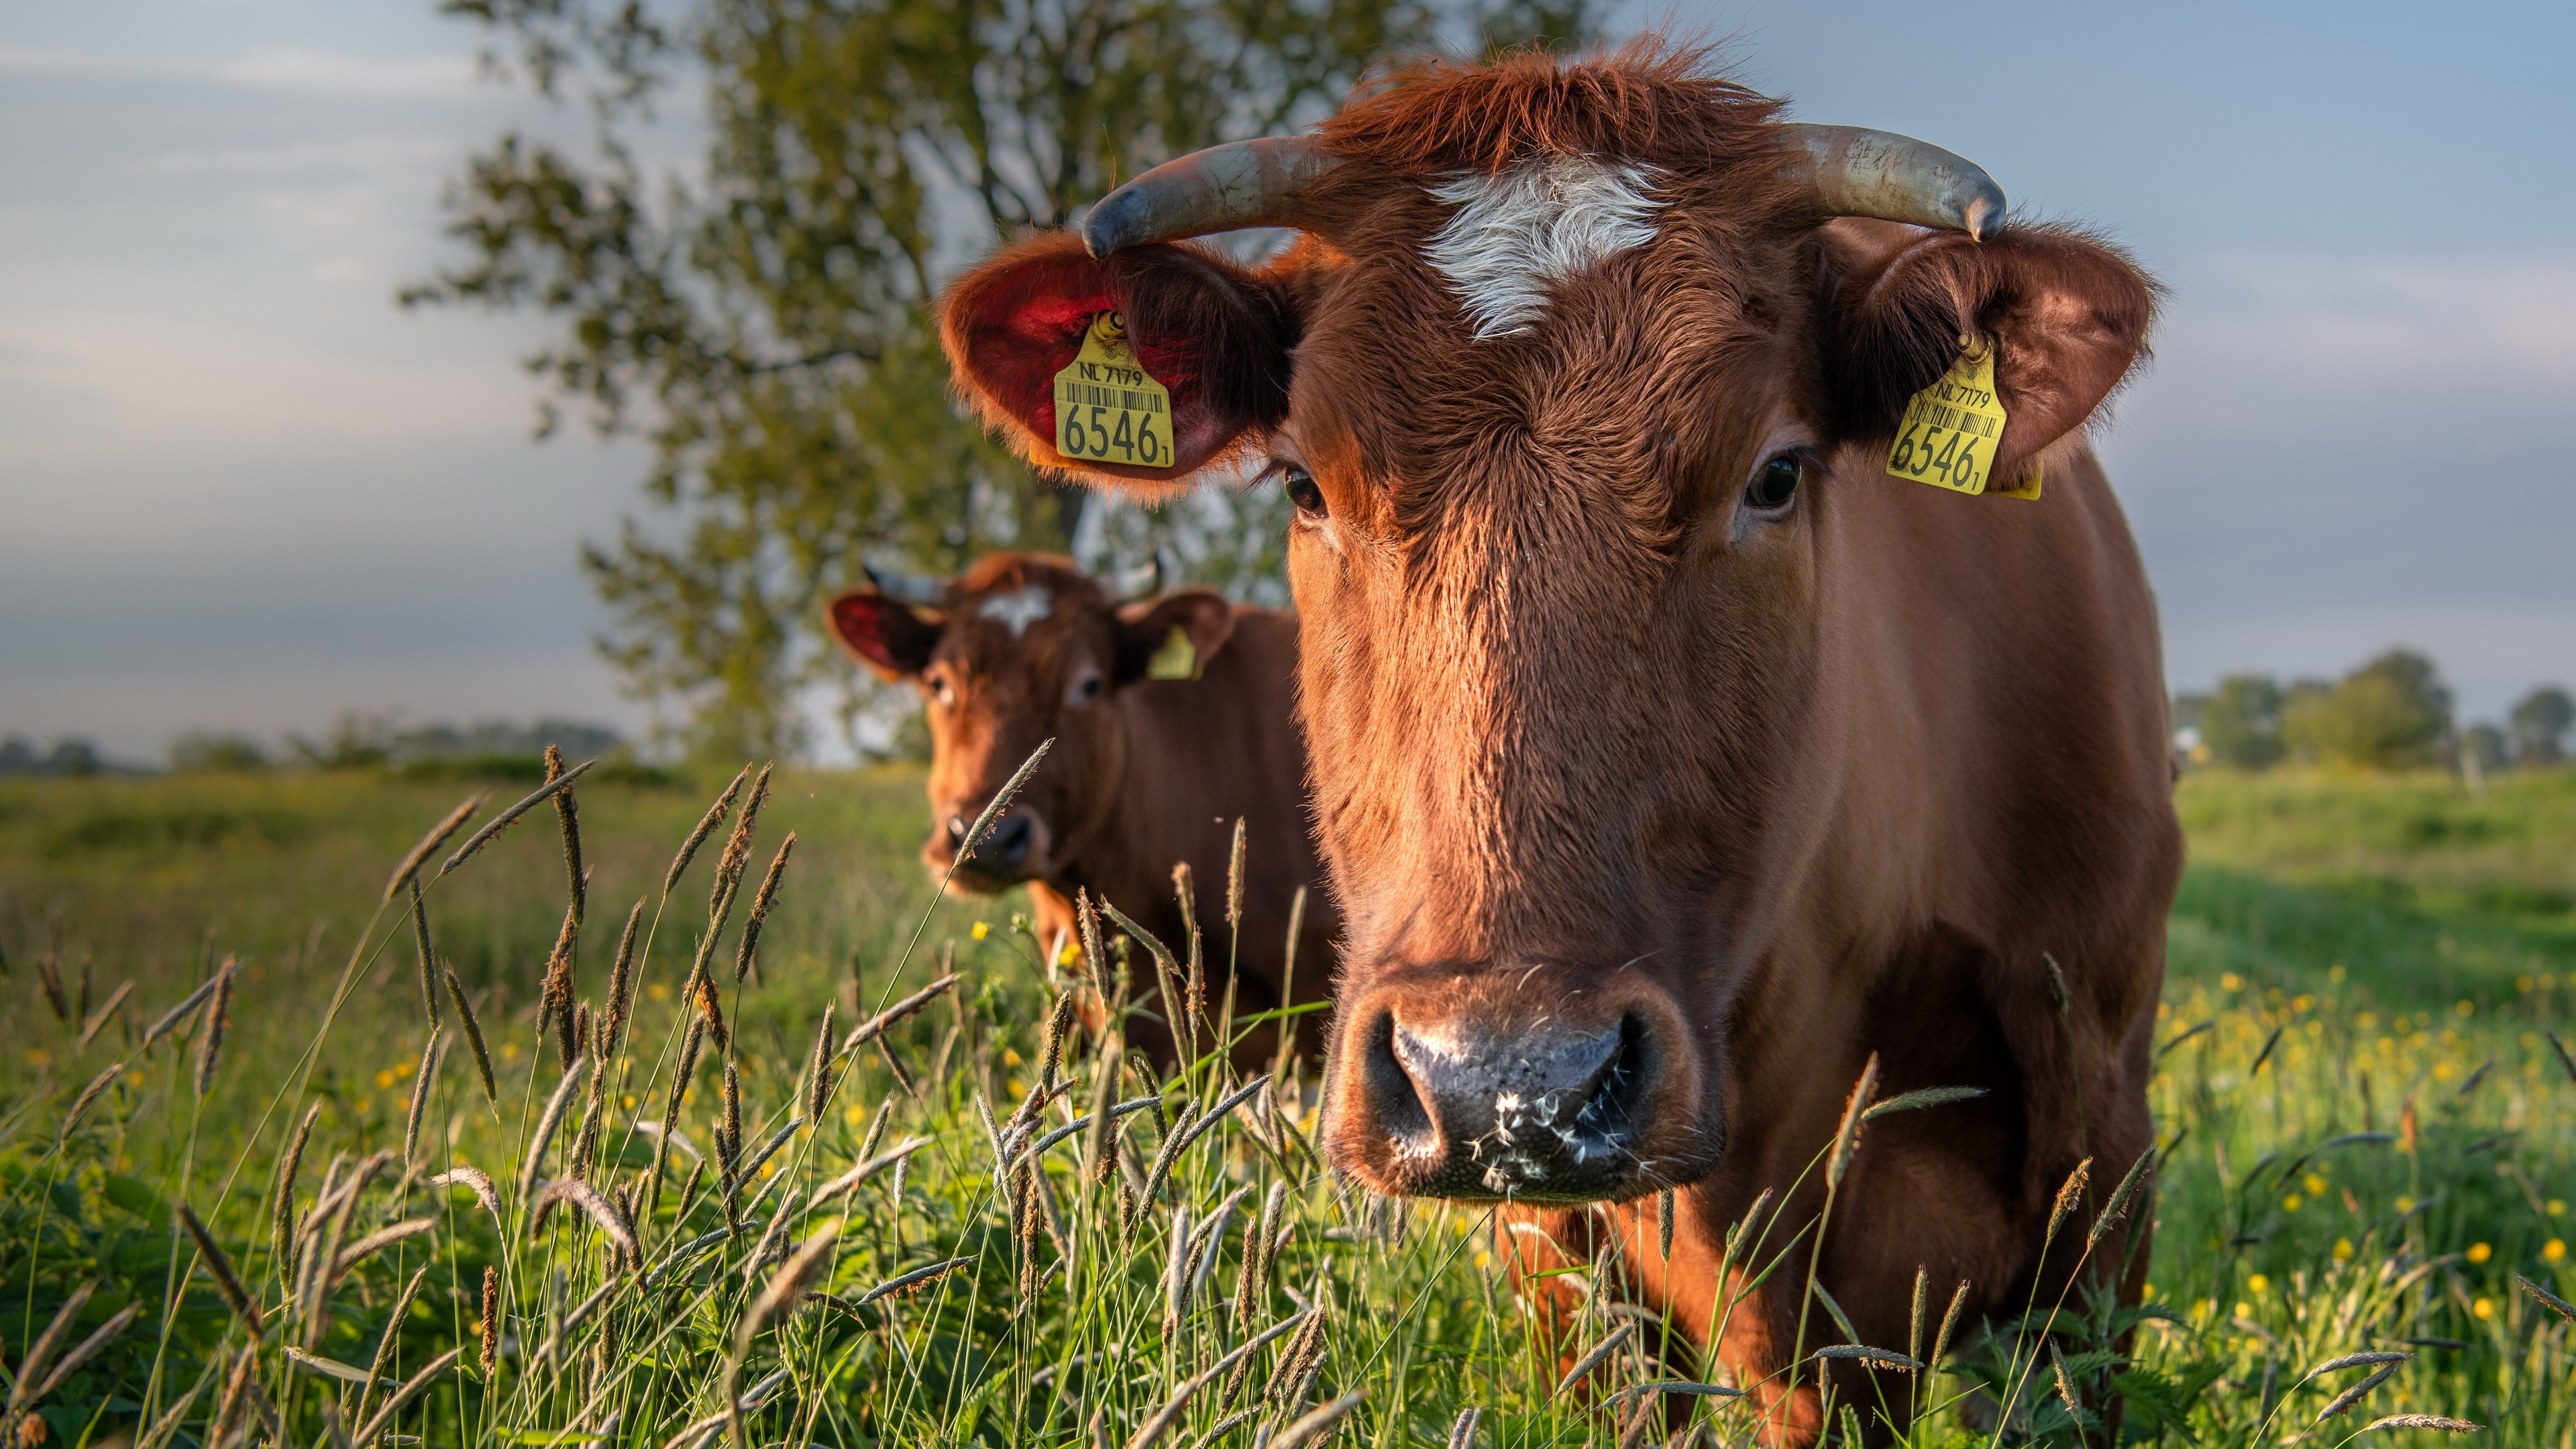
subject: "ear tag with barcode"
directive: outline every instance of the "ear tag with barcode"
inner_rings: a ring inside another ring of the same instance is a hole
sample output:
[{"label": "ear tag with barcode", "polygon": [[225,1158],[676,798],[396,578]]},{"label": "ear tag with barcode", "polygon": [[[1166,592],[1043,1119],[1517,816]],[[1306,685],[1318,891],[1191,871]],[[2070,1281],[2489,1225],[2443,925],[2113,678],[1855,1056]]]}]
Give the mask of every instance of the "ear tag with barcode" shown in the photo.
[{"label": "ear tag with barcode", "polygon": [[1055,375],[1056,445],[1067,458],[1166,468],[1174,462],[1169,391],[1149,374],[1136,357],[1119,311],[1105,311],[1094,316],[1075,359]]},{"label": "ear tag with barcode", "polygon": [[1187,632],[1182,626],[1173,625],[1166,641],[1149,659],[1146,672],[1148,678],[1156,680],[1187,681],[1197,677],[1197,661],[1194,647]]},{"label": "ear tag with barcode", "polygon": [[[1886,471],[1894,476],[1970,494],[1986,493],[1997,447],[2007,419],[1995,387],[1993,342],[1981,337],[1962,337],[1960,354],[1946,373],[1910,399],[1886,463]],[[1998,491],[2012,496],[2037,498],[2037,477],[2018,488]]]}]

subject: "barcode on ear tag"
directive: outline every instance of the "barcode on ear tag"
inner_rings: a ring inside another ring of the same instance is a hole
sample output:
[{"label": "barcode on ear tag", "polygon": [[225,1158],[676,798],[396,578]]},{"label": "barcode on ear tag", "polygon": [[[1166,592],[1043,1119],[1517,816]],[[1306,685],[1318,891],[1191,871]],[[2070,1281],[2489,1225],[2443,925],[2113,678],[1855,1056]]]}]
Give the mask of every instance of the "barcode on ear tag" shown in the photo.
[{"label": "barcode on ear tag", "polygon": [[1194,647],[1186,630],[1178,625],[1173,625],[1165,642],[1149,659],[1146,672],[1149,679],[1185,681],[1197,678],[1197,662]]},{"label": "barcode on ear tag", "polygon": [[[1960,353],[1948,371],[1910,399],[1885,465],[1890,475],[1970,494],[1984,493],[2007,416],[1995,392],[1993,343],[1981,337],[1962,337]],[[2028,495],[2036,497],[2036,478]]]},{"label": "barcode on ear tag", "polygon": [[1075,359],[1055,375],[1056,445],[1069,458],[1158,467],[1172,466],[1173,457],[1170,392],[1145,371],[1129,343],[1121,313],[1107,310],[1094,316]]}]

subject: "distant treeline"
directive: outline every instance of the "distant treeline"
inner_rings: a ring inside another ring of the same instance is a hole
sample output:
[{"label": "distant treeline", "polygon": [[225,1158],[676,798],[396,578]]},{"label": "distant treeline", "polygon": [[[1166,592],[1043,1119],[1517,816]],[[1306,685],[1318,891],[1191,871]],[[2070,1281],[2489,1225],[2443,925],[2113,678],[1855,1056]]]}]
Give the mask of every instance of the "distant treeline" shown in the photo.
[{"label": "distant treeline", "polygon": [[[171,741],[167,767],[174,773],[253,773],[277,768],[386,770],[414,776],[468,775],[503,778],[542,777],[544,750],[553,744],[572,760],[603,758],[602,775],[657,776],[661,773],[633,763],[630,745],[617,730],[598,724],[546,717],[530,722],[486,721],[463,725],[442,722],[407,728],[386,717],[344,713],[320,739],[288,732],[274,747],[245,732],[193,731]],[[83,776],[137,773],[133,768],[109,763],[90,740],[61,737],[42,750],[22,736],[0,740],[0,776]]]},{"label": "distant treeline", "polygon": [[2474,722],[2461,729],[2454,720],[2452,696],[2429,657],[2393,648],[2334,681],[2303,677],[2284,685],[2271,675],[2228,675],[2210,692],[2178,694],[2173,701],[2176,745],[2190,762],[2259,770],[2283,763],[2338,765],[2381,770],[2446,767],[2469,773],[2557,766],[2566,760],[2566,738],[2576,723],[2576,701],[2559,685],[2538,685],[2514,705],[2504,723]]}]

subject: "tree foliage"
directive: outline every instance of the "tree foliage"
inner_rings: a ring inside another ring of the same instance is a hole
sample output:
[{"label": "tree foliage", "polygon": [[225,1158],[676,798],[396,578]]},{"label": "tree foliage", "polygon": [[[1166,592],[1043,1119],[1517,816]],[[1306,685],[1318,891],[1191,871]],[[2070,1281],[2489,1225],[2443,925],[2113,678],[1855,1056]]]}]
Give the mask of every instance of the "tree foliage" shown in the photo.
[{"label": "tree foliage", "polygon": [[2513,707],[2508,720],[2516,763],[2528,766],[2548,766],[2562,763],[2566,757],[2565,737],[2576,724],[2576,702],[2564,689],[2552,685],[2535,688]]},{"label": "tree foliage", "polygon": [[2437,763],[2450,730],[2452,698],[2430,659],[2410,651],[2394,648],[2369,661],[2331,687],[2294,685],[2282,706],[2282,739],[2290,752],[2304,761],[2378,769],[2420,767]]},{"label": "tree foliage", "polygon": [[2202,743],[2208,747],[2213,762],[2241,769],[2264,769],[2282,758],[2281,717],[2283,693],[2278,683],[2266,675],[2235,675],[2224,678],[2202,704],[2197,722]]},{"label": "tree foliage", "polygon": [[[595,135],[587,153],[514,131],[470,158],[445,200],[466,259],[404,292],[404,302],[544,312],[562,328],[526,365],[550,387],[539,430],[552,432],[568,404],[600,432],[641,434],[653,447],[646,513],[583,558],[616,623],[600,645],[636,694],[685,713],[688,746],[720,753],[786,754],[804,745],[800,693],[833,685],[854,705],[866,687],[819,638],[819,602],[860,577],[862,555],[945,572],[996,546],[1071,549],[1082,535],[1087,494],[1045,486],[957,414],[924,309],[945,277],[1011,233],[1061,225],[1121,179],[1199,146],[1297,127],[1329,111],[1376,57],[1412,47],[1584,38],[1586,0],[1252,0],[703,0],[663,13],[634,0],[448,0],[441,8],[484,29],[490,68],[546,97],[587,106]],[[1189,507],[1090,531],[1131,551],[1173,541],[1194,572],[1245,593],[1276,571],[1277,500],[1258,493],[1204,496]],[[683,177],[642,159],[657,104],[689,85],[702,90],[707,145],[699,175]]]}]

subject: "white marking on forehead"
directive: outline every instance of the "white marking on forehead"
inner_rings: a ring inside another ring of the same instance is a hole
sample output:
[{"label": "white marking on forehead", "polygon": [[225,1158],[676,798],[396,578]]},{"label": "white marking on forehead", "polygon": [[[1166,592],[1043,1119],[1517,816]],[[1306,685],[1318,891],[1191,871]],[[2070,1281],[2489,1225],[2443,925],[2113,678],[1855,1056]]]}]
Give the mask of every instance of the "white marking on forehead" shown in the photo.
[{"label": "white marking on forehead", "polygon": [[1052,594],[1042,586],[1030,585],[1016,591],[988,596],[976,609],[978,616],[999,621],[1008,626],[1015,638],[1022,636],[1028,626],[1049,616],[1053,608]]},{"label": "white marking on forehead", "polygon": [[1445,276],[1467,312],[1478,341],[1525,332],[1546,310],[1549,284],[1655,239],[1654,214],[1666,204],[1646,194],[1659,175],[1653,168],[1630,164],[1612,165],[1577,155],[1529,159],[1497,175],[1463,174],[1429,190],[1434,198],[1460,209],[1424,248],[1427,261]]}]

